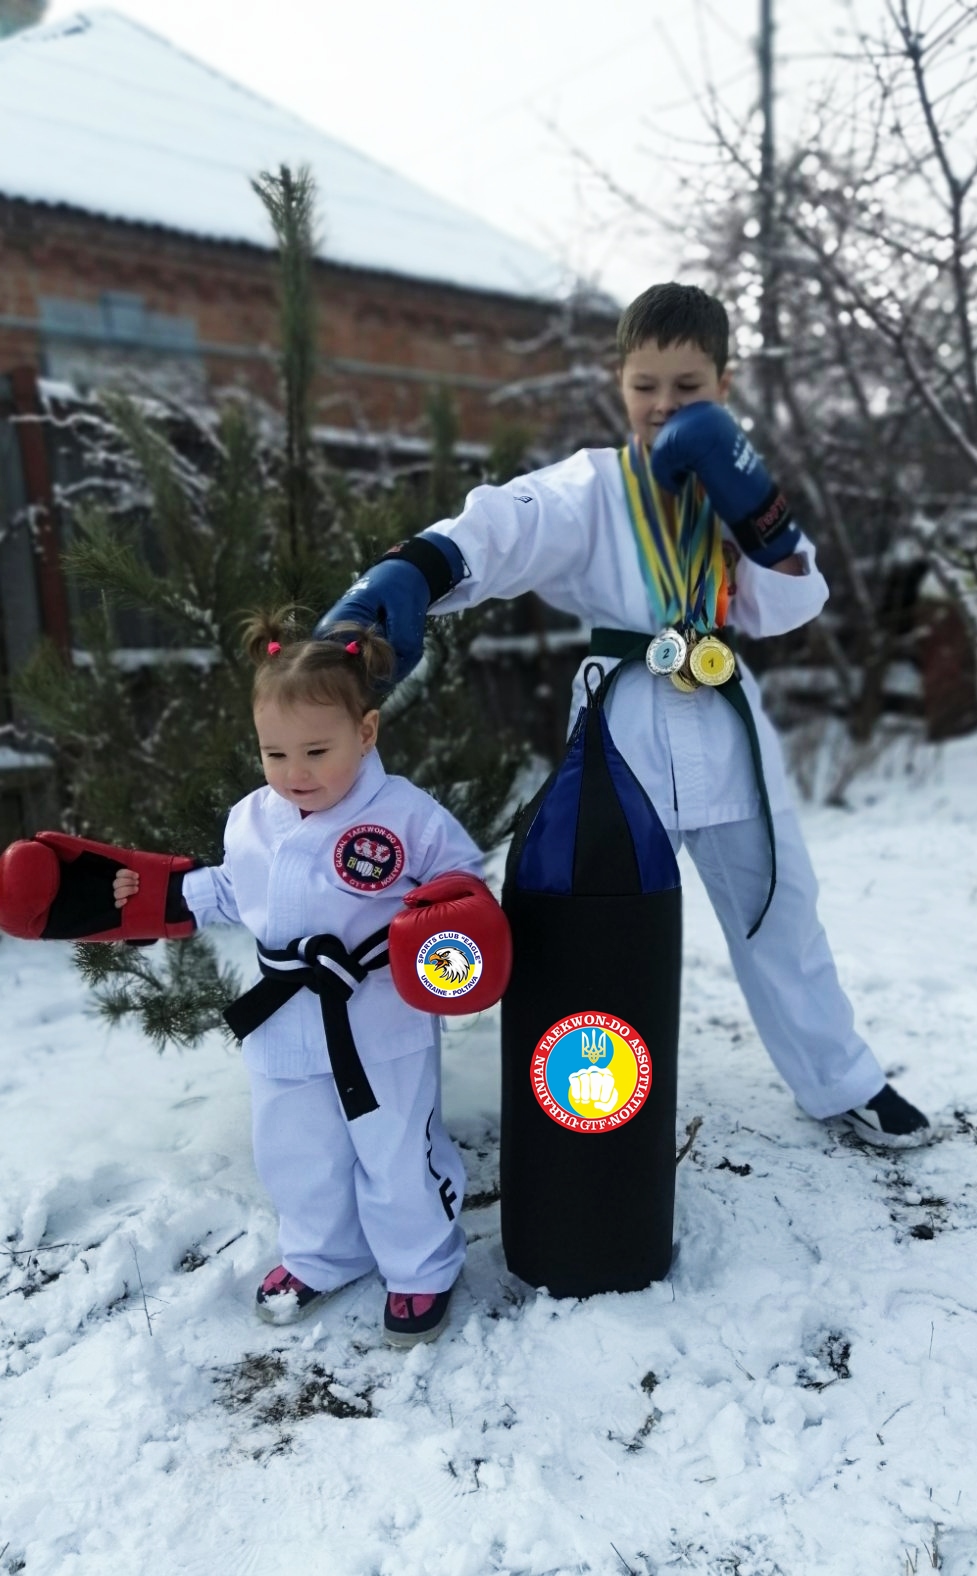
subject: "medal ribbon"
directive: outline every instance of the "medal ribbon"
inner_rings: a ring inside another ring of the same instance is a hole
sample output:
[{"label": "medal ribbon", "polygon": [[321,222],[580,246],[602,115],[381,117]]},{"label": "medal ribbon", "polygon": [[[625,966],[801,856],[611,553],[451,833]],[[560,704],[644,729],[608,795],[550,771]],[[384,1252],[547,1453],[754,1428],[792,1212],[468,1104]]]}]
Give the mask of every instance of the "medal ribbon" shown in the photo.
[{"label": "medal ribbon", "polygon": [[652,608],[659,625],[691,626],[701,634],[724,625],[728,606],[728,589],[719,521],[705,492],[695,478],[690,476],[679,497],[661,489],[652,474],[648,449],[632,434],[619,456],[628,508],[642,571]]}]

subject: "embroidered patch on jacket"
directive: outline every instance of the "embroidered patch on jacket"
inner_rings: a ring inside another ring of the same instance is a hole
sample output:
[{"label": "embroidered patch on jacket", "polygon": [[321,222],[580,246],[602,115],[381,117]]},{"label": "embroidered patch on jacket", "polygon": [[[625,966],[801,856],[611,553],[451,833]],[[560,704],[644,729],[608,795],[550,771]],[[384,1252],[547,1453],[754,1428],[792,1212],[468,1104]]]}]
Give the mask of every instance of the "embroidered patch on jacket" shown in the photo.
[{"label": "embroidered patch on jacket", "polygon": [[363,824],[346,831],[335,845],[334,866],[341,879],[348,885],[360,891],[376,891],[390,886],[402,872],[405,860],[404,848],[397,836],[381,825]]},{"label": "embroidered patch on jacket", "polygon": [[577,1133],[608,1133],[630,1121],[646,1102],[651,1088],[652,1070],[650,1054],[639,1033],[629,1024],[608,1013],[575,1013],[552,1025],[538,1042],[531,1061],[530,1074],[534,1095],[546,1114],[564,1128]]}]

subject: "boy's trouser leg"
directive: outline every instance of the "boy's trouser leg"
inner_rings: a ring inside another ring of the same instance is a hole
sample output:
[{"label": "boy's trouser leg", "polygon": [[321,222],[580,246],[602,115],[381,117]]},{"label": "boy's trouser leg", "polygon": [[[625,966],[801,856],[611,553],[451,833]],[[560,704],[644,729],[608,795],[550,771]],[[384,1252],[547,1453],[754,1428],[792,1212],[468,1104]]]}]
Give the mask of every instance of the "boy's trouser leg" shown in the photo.
[{"label": "boy's trouser leg", "polygon": [[440,1093],[440,1055],[435,1046],[369,1068],[369,1076],[380,1108],[349,1125],[350,1138],[358,1156],[354,1180],[360,1221],[382,1277],[390,1290],[416,1294],[446,1291],[455,1283],[465,1257],[465,1237],[458,1223],[465,1186],[465,1172],[461,1157],[442,1125]]},{"label": "boy's trouser leg", "polygon": [[284,1267],[317,1292],[335,1289],[374,1269],[374,1258],[359,1221],[354,1181],[356,1156],[331,1074],[299,1079],[270,1078],[251,1069],[253,1143],[256,1169],[279,1215],[279,1246]]},{"label": "boy's trouser leg", "polygon": [[839,982],[833,956],[816,912],[817,884],[797,818],[791,810],[776,814],[777,882],[773,901],[757,933],[748,941],[746,936],[762,909],[768,889],[770,860],[767,833],[762,818],[732,822],[678,834],[687,846],[721,924],[737,977],[762,1042],[800,1105],[810,1116],[822,1119],[864,1103],[880,1090],[886,1078],[872,1051],[855,1031],[851,1006]]}]

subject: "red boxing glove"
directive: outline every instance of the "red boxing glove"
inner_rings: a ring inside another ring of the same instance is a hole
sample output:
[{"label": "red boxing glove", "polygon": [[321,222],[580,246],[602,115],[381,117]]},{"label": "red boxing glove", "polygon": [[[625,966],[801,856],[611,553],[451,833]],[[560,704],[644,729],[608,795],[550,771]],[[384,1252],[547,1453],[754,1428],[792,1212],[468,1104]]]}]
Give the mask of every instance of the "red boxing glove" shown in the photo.
[{"label": "red boxing glove", "polygon": [[404,899],[404,907],[391,922],[388,943],[391,973],[398,993],[411,1006],[428,1013],[455,1015],[477,1012],[498,1002],[508,984],[512,963],[511,933],[505,914],[485,883],[466,872],[448,872],[417,888]]},{"label": "red boxing glove", "polygon": [[[20,938],[98,941],[146,941],[187,937],[196,925],[182,901],[179,877],[198,863],[184,856],[139,852],[57,832],[41,831],[33,839],[14,842],[0,855],[0,929]],[[113,882],[120,867],[138,872],[140,888],[120,909],[115,904]]]}]

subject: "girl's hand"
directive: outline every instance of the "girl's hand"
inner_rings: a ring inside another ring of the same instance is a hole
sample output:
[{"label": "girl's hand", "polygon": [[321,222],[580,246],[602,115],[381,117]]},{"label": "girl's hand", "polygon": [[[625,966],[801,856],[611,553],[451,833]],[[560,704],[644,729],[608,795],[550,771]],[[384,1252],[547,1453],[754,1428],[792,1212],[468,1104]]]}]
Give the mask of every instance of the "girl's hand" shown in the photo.
[{"label": "girl's hand", "polygon": [[113,883],[113,890],[116,908],[123,908],[128,900],[135,895],[139,888],[139,876],[137,872],[126,867],[118,870]]}]

